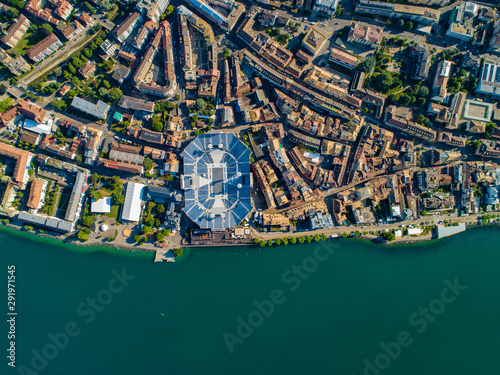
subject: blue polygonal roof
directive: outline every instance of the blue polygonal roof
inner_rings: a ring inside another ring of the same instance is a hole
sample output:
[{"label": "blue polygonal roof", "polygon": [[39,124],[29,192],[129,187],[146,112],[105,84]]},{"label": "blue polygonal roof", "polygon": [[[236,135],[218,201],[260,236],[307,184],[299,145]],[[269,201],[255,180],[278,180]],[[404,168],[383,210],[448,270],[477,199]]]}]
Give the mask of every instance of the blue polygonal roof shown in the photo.
[{"label": "blue polygonal roof", "polygon": [[186,147],[182,154],[184,161],[184,174],[181,180],[183,184],[185,199],[185,206],[183,210],[188,217],[204,229],[223,229],[235,227],[248,215],[252,208],[250,196],[250,165],[249,161],[250,151],[233,133],[210,132],[200,135]]}]

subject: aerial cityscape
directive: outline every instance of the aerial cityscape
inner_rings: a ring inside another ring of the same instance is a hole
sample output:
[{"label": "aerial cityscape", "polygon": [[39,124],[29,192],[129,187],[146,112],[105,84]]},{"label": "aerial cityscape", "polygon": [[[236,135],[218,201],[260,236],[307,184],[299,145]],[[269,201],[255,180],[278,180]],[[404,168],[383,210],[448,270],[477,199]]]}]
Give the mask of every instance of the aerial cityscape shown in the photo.
[{"label": "aerial cityscape", "polygon": [[0,222],[18,229],[79,245],[99,245],[155,251],[155,261],[174,262],[184,248],[247,245],[258,247],[282,246],[341,237],[359,237],[382,243],[416,242],[446,237],[476,226],[500,221],[500,11],[498,1],[410,0],[393,1],[349,0],[149,0],[129,1],[1,0],[0,77]]}]

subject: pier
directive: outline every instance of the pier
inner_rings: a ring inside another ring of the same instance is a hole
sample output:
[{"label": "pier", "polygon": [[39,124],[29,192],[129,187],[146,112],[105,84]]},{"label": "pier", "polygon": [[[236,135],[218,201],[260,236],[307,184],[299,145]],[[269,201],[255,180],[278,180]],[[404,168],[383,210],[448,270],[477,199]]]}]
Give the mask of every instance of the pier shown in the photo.
[{"label": "pier", "polygon": [[155,258],[154,262],[167,262],[171,263],[175,262],[175,259],[173,255],[171,256],[166,256],[166,254],[171,250],[157,249],[155,253]]}]

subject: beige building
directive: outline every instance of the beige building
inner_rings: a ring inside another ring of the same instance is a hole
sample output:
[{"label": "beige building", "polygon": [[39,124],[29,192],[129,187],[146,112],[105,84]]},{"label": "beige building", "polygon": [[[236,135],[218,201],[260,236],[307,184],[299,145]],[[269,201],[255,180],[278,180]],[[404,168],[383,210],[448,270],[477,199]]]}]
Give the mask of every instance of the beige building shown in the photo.
[{"label": "beige building", "polygon": [[0,40],[4,44],[11,48],[15,47],[25,34],[31,25],[31,22],[23,14],[19,14],[18,21],[12,24],[7,31],[7,33]]},{"label": "beige building", "polygon": [[308,85],[329,95],[342,99],[347,95],[347,90],[349,82],[337,74],[333,73],[321,68],[313,67],[313,69],[309,70],[304,78],[304,82]]}]

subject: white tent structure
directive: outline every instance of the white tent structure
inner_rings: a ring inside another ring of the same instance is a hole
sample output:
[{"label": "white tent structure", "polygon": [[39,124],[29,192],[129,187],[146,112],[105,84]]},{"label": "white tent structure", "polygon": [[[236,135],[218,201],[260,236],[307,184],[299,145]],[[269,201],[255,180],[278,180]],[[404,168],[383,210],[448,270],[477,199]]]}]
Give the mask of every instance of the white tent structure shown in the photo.
[{"label": "white tent structure", "polygon": [[142,195],[145,185],[143,184],[132,182],[128,182],[125,197],[125,201],[123,207],[121,218],[124,221],[134,222],[138,222],[140,218],[141,209]]}]

